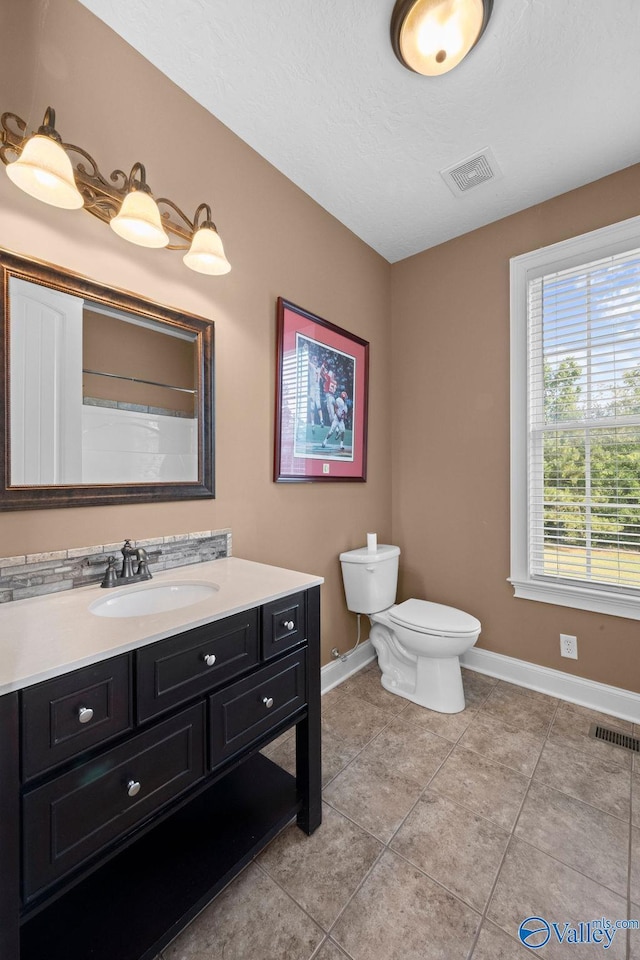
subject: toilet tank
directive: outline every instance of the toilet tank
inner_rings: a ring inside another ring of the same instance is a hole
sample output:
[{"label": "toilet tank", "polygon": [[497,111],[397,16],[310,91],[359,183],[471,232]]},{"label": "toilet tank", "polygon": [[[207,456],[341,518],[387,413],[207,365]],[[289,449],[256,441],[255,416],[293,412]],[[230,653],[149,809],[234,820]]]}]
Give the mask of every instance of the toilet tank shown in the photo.
[{"label": "toilet tank", "polygon": [[379,544],[374,552],[365,547],[340,553],[343,580],[348,609],[353,612],[368,614],[379,612],[387,609],[394,604],[396,595],[400,549],[396,546]]}]

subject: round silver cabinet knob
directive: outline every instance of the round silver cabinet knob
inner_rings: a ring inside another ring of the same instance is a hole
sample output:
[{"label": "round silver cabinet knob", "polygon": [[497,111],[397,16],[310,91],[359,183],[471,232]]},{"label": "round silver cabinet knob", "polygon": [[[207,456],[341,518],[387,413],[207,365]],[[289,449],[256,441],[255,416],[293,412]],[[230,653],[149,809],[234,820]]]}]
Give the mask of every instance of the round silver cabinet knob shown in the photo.
[{"label": "round silver cabinet knob", "polygon": [[91,721],[93,717],[94,713],[93,709],[85,706],[81,706],[78,710],[78,719],[80,723],[85,724]]},{"label": "round silver cabinet knob", "polygon": [[207,666],[213,666],[216,661],[216,656],[213,654],[203,654],[203,659]]},{"label": "round silver cabinet knob", "polygon": [[140,782],[134,780],[130,780],[127,784],[127,792],[129,797],[135,797],[139,792],[141,788]]},{"label": "round silver cabinet knob", "polygon": [[273,698],[264,696],[262,701],[266,708],[269,709],[273,706],[274,700],[273,702]]},{"label": "round silver cabinet knob", "polygon": [[294,630],[295,626],[294,622],[291,620],[283,622],[283,626],[289,631],[290,631]]}]

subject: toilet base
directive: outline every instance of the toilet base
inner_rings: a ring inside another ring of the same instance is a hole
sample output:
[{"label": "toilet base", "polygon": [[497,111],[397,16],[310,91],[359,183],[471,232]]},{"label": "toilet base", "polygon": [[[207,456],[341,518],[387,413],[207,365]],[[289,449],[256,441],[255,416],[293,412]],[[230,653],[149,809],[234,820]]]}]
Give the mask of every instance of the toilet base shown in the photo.
[{"label": "toilet base", "polygon": [[401,678],[396,671],[385,672],[382,668],[381,684],[387,691],[398,695],[428,709],[438,712],[452,714],[465,710],[465,700],[459,659],[455,657],[442,659],[419,658],[415,670],[415,680],[406,674]]},{"label": "toilet base", "polygon": [[416,655],[405,647],[382,619],[382,615],[377,615],[371,626],[370,638],[378,656],[378,663],[382,673],[381,683],[386,690],[433,711],[450,714],[461,712],[466,707],[459,659],[458,655],[442,658]]}]

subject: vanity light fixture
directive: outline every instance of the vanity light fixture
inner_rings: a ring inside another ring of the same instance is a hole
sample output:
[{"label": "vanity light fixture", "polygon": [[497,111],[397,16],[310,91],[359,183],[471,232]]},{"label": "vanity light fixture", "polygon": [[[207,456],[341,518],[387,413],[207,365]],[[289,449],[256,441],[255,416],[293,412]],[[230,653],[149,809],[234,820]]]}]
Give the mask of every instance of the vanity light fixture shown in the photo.
[{"label": "vanity light fixture", "polygon": [[493,0],[397,0],[392,14],[391,25],[391,38],[394,51],[399,60],[410,70],[426,76],[439,76],[451,70],[463,60],[478,41],[485,30],[492,12]]},{"label": "vanity light fixture", "polygon": [[[183,258],[185,264],[195,271],[211,275],[222,275],[230,272],[231,266],[226,257],[221,239],[212,220],[211,210],[208,204],[203,203],[197,208],[194,218],[194,229],[193,238],[190,248]],[[199,224],[200,214],[205,213],[205,220]]]},{"label": "vanity light fixture", "polygon": [[55,129],[55,111],[49,107],[37,132],[28,139],[18,158],[7,166],[7,173],[12,182],[26,193],[53,206],[66,209],[77,209],[83,206],[84,201],[75,184],[71,162],[61,143],[61,137]]},{"label": "vanity light fixture", "polygon": [[[93,157],[80,147],[63,142],[55,129],[55,111],[48,106],[42,125],[35,134],[27,135],[25,121],[13,113],[4,113],[0,118],[0,157],[11,180],[26,193],[48,204],[69,209],[84,207],[87,211],[109,225],[121,237],[140,246],[187,251],[183,259],[187,267],[201,273],[216,275],[228,273],[231,267],[227,259],[208,204],[199,205],[193,223],[174,202],[167,198],[154,198],[146,181],[146,171],[143,163],[135,162],[128,177],[123,170],[114,170],[107,178],[102,175]],[[202,213],[206,218],[199,223]]]},{"label": "vanity light fixture", "polygon": [[146,182],[146,171],[143,164],[135,163],[128,178],[128,190],[117,215],[112,218],[109,223],[114,232],[124,239],[141,246],[153,248],[161,248],[167,246],[170,238],[162,227],[160,211]]}]

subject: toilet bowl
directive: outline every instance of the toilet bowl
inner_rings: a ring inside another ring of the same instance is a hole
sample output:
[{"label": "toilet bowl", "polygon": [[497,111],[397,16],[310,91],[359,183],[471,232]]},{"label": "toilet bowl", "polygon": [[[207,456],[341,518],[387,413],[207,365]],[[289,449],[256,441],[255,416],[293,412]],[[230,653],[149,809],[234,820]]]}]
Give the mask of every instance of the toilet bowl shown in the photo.
[{"label": "toilet bowl", "polygon": [[370,638],[377,654],[383,688],[418,704],[441,713],[456,713],[464,709],[465,703],[459,657],[475,644],[480,634],[481,624],[476,618],[453,607],[418,599],[411,599],[395,605],[400,548],[389,545],[378,545],[375,551],[362,548],[340,554],[347,605],[354,612],[368,614],[371,622]]}]

